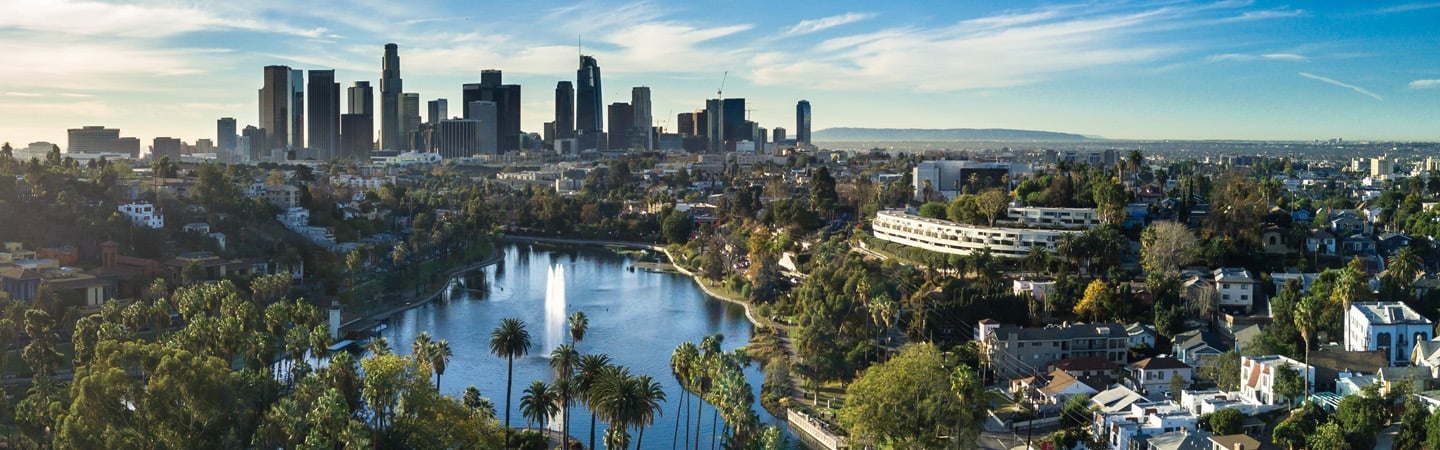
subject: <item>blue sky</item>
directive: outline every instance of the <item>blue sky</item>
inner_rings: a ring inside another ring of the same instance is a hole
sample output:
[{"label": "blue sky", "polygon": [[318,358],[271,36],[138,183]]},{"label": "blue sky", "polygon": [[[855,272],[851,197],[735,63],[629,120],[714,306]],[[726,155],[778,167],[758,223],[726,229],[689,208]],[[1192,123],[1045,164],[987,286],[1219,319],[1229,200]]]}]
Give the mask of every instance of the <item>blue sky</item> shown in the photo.
[{"label": "blue sky", "polygon": [[1349,139],[1440,140],[1440,3],[1214,1],[1066,2],[986,1],[924,2],[826,1],[808,3],[740,0],[693,2],[528,2],[337,0],[166,1],[0,0],[0,44],[8,64],[0,73],[0,139],[20,146],[39,139],[64,144],[64,129],[101,123],[148,142],[155,136],[214,138],[214,119],[232,115],[243,125],[256,123],[256,97],[264,64],[283,64],[302,69],[336,69],[342,87],[355,80],[378,80],[383,44],[398,43],[406,91],[420,93],[422,100],[459,97],[461,83],[478,81],[480,69],[503,69],[507,82],[523,84],[523,129],[537,132],[552,116],[554,83],[575,78],[577,37],[602,66],[605,102],[628,101],[630,86],[650,85],[657,124],[673,128],[674,114],[702,107],[729,71],[725,96],[747,98],[752,118],[764,126],[793,128],[793,105],[801,98],[813,103],[815,127],[999,127],[1071,132],[1126,139]]}]

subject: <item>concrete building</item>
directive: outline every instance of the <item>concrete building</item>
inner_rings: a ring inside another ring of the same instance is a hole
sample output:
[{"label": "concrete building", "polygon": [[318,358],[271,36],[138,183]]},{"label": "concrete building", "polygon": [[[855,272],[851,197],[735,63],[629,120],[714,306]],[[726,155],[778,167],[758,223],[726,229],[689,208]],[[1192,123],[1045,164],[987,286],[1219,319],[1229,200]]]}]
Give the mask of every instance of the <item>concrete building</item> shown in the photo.
[{"label": "concrete building", "polygon": [[179,138],[161,137],[154,138],[149,157],[152,161],[158,161],[162,158],[168,157],[170,161],[178,163],[182,154],[182,143]]},{"label": "concrete building", "polygon": [[309,70],[308,103],[309,148],[312,155],[319,159],[329,159],[339,156],[340,151],[341,115],[340,85],[336,83],[334,70]]},{"label": "concrete building", "polygon": [[1293,359],[1280,355],[1252,357],[1241,356],[1240,393],[1241,397],[1255,403],[1266,405],[1288,404],[1301,399],[1291,399],[1278,396],[1274,391],[1277,373],[1282,368],[1286,367],[1297,371],[1308,383],[1313,384],[1315,375],[1314,368]]},{"label": "concrete building", "polygon": [[1103,221],[1099,217],[1096,210],[1091,208],[1061,208],[1039,207],[1023,207],[1013,206],[1008,209],[1008,220],[1018,222],[1030,227],[1065,229],[1089,229],[1102,225]]},{"label": "concrete building", "polygon": [[575,135],[575,90],[571,81],[559,81],[556,86],[555,97],[554,140],[573,139]]},{"label": "concrete building", "polygon": [[466,117],[475,120],[479,120],[478,139],[478,146],[476,153],[481,154],[496,155],[501,154],[499,122],[498,117],[499,112],[497,103],[489,101],[475,101],[466,104]]},{"label": "concrete building", "polygon": [[796,106],[796,145],[811,145],[811,104],[806,100],[799,100]]},{"label": "concrete building", "polygon": [[403,132],[404,120],[402,116],[401,96],[403,92],[403,81],[400,74],[400,61],[398,55],[398,46],[392,42],[384,46],[384,55],[382,59],[382,77],[380,83],[381,98],[380,115],[380,148],[388,150],[397,150],[403,148]]},{"label": "concrete building", "polygon": [[[119,138],[120,130],[107,128],[100,126],[85,126],[78,129],[67,129],[68,136],[67,153],[107,153],[115,151],[116,142]],[[47,153],[50,148],[46,148]]]},{"label": "concrete building", "polygon": [[1004,187],[1010,178],[1011,166],[1007,163],[986,163],[971,161],[931,160],[920,162],[912,171],[914,186],[914,199],[918,201],[937,200],[944,201],[955,198],[965,192],[976,193],[991,187]]},{"label": "concrete building", "polygon": [[234,118],[226,117],[217,120],[217,135],[216,139],[217,149],[217,153],[223,155],[235,152],[237,148],[237,132],[236,121]]},{"label": "concrete building", "polygon": [[419,93],[401,93],[401,117],[400,146],[393,150],[412,150],[423,149],[418,143],[421,123]]},{"label": "concrete building", "polygon": [[285,149],[291,147],[292,137],[291,120],[293,101],[290,83],[291,83],[290,67],[280,65],[264,66],[263,85],[259,92],[259,128],[265,130],[268,141],[262,146],[265,151],[273,149]]},{"label": "concrete building", "polygon": [[[654,122],[652,110],[650,87],[641,86],[632,88],[631,102],[632,114],[631,128],[636,132],[632,134],[631,146],[645,150],[654,150],[653,130]],[[643,145],[635,145],[643,139]],[[612,113],[612,121],[614,117]]]},{"label": "concrete building", "polygon": [[1435,327],[1431,321],[1401,302],[1363,302],[1352,304],[1345,316],[1345,350],[1350,351],[1365,351],[1384,350],[1392,367],[1409,365],[1412,357],[1412,350],[1416,343],[1429,340]]},{"label": "concrete building", "polygon": [[1057,230],[1010,228],[997,228],[968,225],[917,216],[896,210],[879,211],[871,225],[873,235],[883,240],[943,253],[965,255],[988,248],[996,256],[1018,258],[1026,256],[1033,247],[1041,247],[1053,252],[1061,236],[1079,232],[1074,230]]},{"label": "concrete building", "polygon": [[1255,297],[1259,292],[1257,288],[1258,280],[1245,268],[1218,268],[1213,271],[1213,276],[1218,305],[1221,310],[1238,313],[1249,313],[1253,308]]},{"label": "concrete building", "polygon": [[280,185],[276,186],[265,186],[265,197],[268,202],[281,208],[290,208],[299,206],[299,195],[300,191],[299,187],[291,185]]},{"label": "concrete building", "polygon": [[1124,325],[1111,323],[1074,325],[1062,327],[1027,328],[1015,326],[1002,326],[997,322],[987,319],[978,323],[975,338],[999,375],[1008,378],[1039,375],[1052,363],[1060,360],[1093,357],[1103,358],[1119,365],[1125,364],[1127,356],[1127,336]]},{"label": "concrete building", "polygon": [[133,226],[143,226],[155,229],[160,229],[164,227],[164,217],[162,213],[150,203],[144,202],[138,202],[119,205],[118,211],[129,219]]},{"label": "concrete building", "polygon": [[634,115],[632,104],[627,103],[611,103],[608,108],[608,113],[610,118],[607,129],[608,143],[607,148],[613,150],[625,150],[630,148],[630,143],[629,134],[634,127],[633,119]]},{"label": "concrete building", "polygon": [[480,135],[483,124],[481,120],[475,119],[447,119],[439,122],[437,130],[436,151],[442,158],[467,158],[481,153]]},{"label": "concrete building", "polygon": [[576,92],[575,128],[578,134],[598,134],[604,129],[601,70],[594,56],[580,55],[579,60],[579,67],[577,71]]},{"label": "concrete building", "polygon": [[442,120],[448,119],[448,100],[441,98],[427,102],[427,123],[432,124],[437,124]]},{"label": "concrete building", "polygon": [[1161,355],[1135,362],[1128,367],[1130,377],[1127,381],[1136,390],[1146,394],[1163,393],[1169,393],[1172,376],[1180,376],[1187,388],[1193,380],[1193,368],[1175,358]]}]

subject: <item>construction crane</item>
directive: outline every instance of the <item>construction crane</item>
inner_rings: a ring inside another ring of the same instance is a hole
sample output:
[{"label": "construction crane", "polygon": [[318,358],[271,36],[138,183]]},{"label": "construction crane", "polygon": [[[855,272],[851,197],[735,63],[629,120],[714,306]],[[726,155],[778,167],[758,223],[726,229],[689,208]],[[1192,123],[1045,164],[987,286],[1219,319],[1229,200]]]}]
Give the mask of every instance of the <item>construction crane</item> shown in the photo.
[{"label": "construction crane", "polygon": [[723,99],[723,88],[728,77],[728,71],[725,71],[722,76],[722,82],[717,90],[717,94],[716,99]]}]

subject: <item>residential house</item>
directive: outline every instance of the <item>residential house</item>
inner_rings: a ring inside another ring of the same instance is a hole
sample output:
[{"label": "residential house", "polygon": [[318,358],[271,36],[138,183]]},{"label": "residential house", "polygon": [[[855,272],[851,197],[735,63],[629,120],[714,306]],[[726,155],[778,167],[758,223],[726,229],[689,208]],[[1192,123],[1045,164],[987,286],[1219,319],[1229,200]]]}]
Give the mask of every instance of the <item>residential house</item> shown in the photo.
[{"label": "residential house", "polygon": [[1290,252],[1291,250],[1285,241],[1287,229],[1274,225],[1270,225],[1262,228],[1261,240],[1262,252],[1268,254],[1285,254]]},{"label": "residential house", "polygon": [[1345,317],[1345,349],[1352,351],[1385,350],[1391,366],[1408,366],[1412,357],[1412,346],[1419,342],[1429,340],[1434,326],[1431,321],[1401,302],[1362,302],[1352,304]]},{"label": "residential house", "polygon": [[1280,409],[1269,405],[1262,405],[1247,401],[1239,396],[1234,392],[1227,392],[1216,389],[1209,389],[1205,390],[1185,390],[1177,396],[1179,405],[1197,416],[1210,414],[1223,409],[1235,409],[1248,416],[1252,416],[1272,410]]},{"label": "residential house", "polygon": [[1318,273],[1299,273],[1277,272],[1271,272],[1270,276],[1276,292],[1281,291],[1288,282],[1292,280],[1297,280],[1301,283],[1300,288],[1300,293],[1303,294],[1307,293],[1312,284],[1319,275]]},{"label": "residential house", "polygon": [[1347,211],[1341,211],[1335,216],[1330,217],[1330,231],[1341,235],[1354,234],[1365,234],[1368,230],[1368,223],[1356,216],[1353,212]]},{"label": "residential house", "polygon": [[1365,235],[1352,235],[1341,240],[1341,245],[1342,253],[1346,255],[1374,255],[1377,251],[1377,245],[1375,240]]},{"label": "residential house", "polygon": [[266,186],[264,195],[267,202],[284,209],[300,206],[300,188],[292,185],[278,185],[274,186]]},{"label": "residential house", "polygon": [[42,259],[52,259],[57,261],[60,266],[74,266],[78,264],[79,258],[78,249],[72,245],[64,245],[66,246],[40,248],[37,253],[37,256]]},{"label": "residential house", "polygon": [[1380,369],[1376,375],[1376,382],[1381,386],[1380,393],[1387,393],[1398,388],[1408,392],[1415,392],[1432,390],[1440,387],[1436,375],[1430,367],[1410,366],[1408,367],[1385,367]]},{"label": "residential house", "polygon": [[1112,412],[1129,410],[1131,406],[1136,403],[1149,402],[1144,396],[1122,385],[1114,385],[1109,388],[1090,397],[1090,405],[1094,407],[1098,412]]},{"label": "residential house", "polygon": [[20,301],[31,301],[37,294],[43,278],[39,270],[20,267],[0,268],[0,288],[7,294],[9,299]]},{"label": "residential house", "polygon": [[1148,437],[1140,440],[1145,450],[1212,450],[1211,443],[1208,438],[1212,435],[1207,432],[1182,430]]},{"label": "residential house", "polygon": [[1243,353],[1244,349],[1255,343],[1263,334],[1263,330],[1261,326],[1256,324],[1243,325],[1233,331],[1233,350],[1239,353]]},{"label": "residential house", "polygon": [[1302,209],[1297,209],[1291,213],[1292,220],[1295,222],[1312,222],[1314,218],[1314,214],[1308,210]]},{"label": "residential house", "polygon": [[1413,239],[1404,234],[1400,233],[1387,232],[1377,236],[1377,243],[1379,254],[1387,257],[1393,254],[1400,249],[1409,246]]},{"label": "residential house", "polygon": [[1126,363],[1128,335],[1123,325],[1114,323],[1084,324],[1027,328],[1015,326],[1003,326],[989,319],[980,321],[975,338],[999,375],[1008,378],[1039,375],[1041,370],[1056,361],[1074,358],[1101,357],[1118,364]]},{"label": "residential house", "polygon": [[1279,396],[1274,392],[1274,388],[1278,371],[1283,368],[1295,370],[1303,376],[1307,383],[1314,383],[1314,369],[1299,361],[1280,355],[1271,355],[1255,357],[1242,356],[1240,371],[1240,394],[1242,398],[1257,403],[1267,405],[1288,404],[1297,399],[1290,399]]},{"label": "residential house", "polygon": [[1246,268],[1218,268],[1213,271],[1214,280],[1219,308],[1228,312],[1249,313],[1253,306],[1254,298],[1259,291],[1256,287],[1258,281]]},{"label": "residential house", "polygon": [[1015,295],[1029,295],[1037,300],[1042,305],[1046,303],[1050,295],[1054,294],[1056,287],[1056,283],[1052,281],[1027,280],[1023,279],[1013,280],[1012,285],[1012,293]]},{"label": "residential house", "polygon": [[1137,323],[1126,326],[1126,331],[1129,336],[1128,345],[1133,348],[1137,347],[1154,348],[1156,343],[1156,338],[1157,334],[1155,328],[1150,325]]},{"label": "residential house", "polygon": [[1210,366],[1210,359],[1223,353],[1220,349],[1219,338],[1213,334],[1200,330],[1192,330],[1176,335],[1172,340],[1172,353],[1176,359],[1192,366]]},{"label": "residential house", "polygon": [[1208,438],[1213,445],[1210,450],[1257,450],[1261,448],[1261,444],[1257,439],[1245,434],[1234,434],[1236,435],[1214,436]]},{"label": "residential house", "polygon": [[1127,409],[1115,411],[1096,410],[1092,427],[1092,434],[1102,438],[1111,450],[1128,450],[1134,448],[1151,448],[1142,443],[1148,439],[1174,432],[1199,433],[1196,423],[1199,417],[1177,404],[1168,402],[1139,402],[1131,404]]},{"label": "residential house", "polygon": [[1188,387],[1193,380],[1193,368],[1173,357],[1163,356],[1158,356],[1141,360],[1130,365],[1128,369],[1130,376],[1127,382],[1135,389],[1147,394],[1171,392],[1170,386],[1171,378],[1178,375]]},{"label": "residential house", "polygon": [[1012,389],[1030,389],[1034,393],[1031,397],[1036,404],[1047,405],[1062,405],[1071,397],[1079,395],[1093,395],[1099,392],[1105,385],[1097,384],[1095,380],[1083,380],[1070,374],[1063,370],[1057,369],[1043,376],[1027,377],[1012,380]]},{"label": "residential house", "polygon": [[1310,351],[1308,357],[1308,363],[1315,369],[1314,391],[1334,391],[1337,380],[1341,378],[1342,374],[1375,374],[1379,369],[1389,366],[1385,351],[1366,351],[1362,352],[1346,351],[1338,344],[1320,346],[1320,348]]},{"label": "residential house", "polygon": [[155,229],[160,229],[164,227],[164,217],[162,213],[150,203],[143,202],[125,204],[118,206],[118,211],[130,220],[132,226],[142,226]]},{"label": "residential house", "polygon": [[1311,231],[1306,239],[1306,249],[1313,255],[1318,251],[1320,256],[1335,256],[1337,251],[1337,240],[1335,236],[1329,232],[1317,229]]}]

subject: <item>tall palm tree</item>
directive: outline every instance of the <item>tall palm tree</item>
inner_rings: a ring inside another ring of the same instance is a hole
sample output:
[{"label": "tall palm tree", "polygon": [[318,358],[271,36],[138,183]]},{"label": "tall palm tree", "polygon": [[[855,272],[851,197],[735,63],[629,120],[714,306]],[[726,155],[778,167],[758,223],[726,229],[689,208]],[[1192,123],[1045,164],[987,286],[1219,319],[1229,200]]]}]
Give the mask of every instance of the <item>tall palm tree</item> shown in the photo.
[{"label": "tall palm tree", "polygon": [[573,345],[578,346],[583,339],[588,329],[588,317],[583,311],[578,310],[569,316],[568,320],[569,330]]},{"label": "tall palm tree", "polygon": [[572,345],[568,344],[562,344],[551,352],[549,363],[550,367],[554,370],[557,378],[556,384],[557,388],[563,381],[565,387],[556,400],[560,402],[562,419],[562,431],[567,441],[569,437],[569,408],[573,398],[573,386],[572,379],[574,375],[574,369],[580,357]]},{"label": "tall palm tree", "polygon": [[562,422],[561,426],[563,435],[561,449],[569,449],[570,438],[569,409],[574,400],[577,390],[576,383],[570,378],[563,378],[557,380],[550,385],[552,399],[555,403],[557,411],[560,415]]},{"label": "tall palm tree", "polygon": [[1386,260],[1388,266],[1386,273],[1394,276],[1402,288],[1409,288],[1415,280],[1417,274],[1420,270],[1422,259],[1416,250],[1411,246],[1406,246],[1399,249]]},{"label": "tall palm tree", "polygon": [[428,331],[422,331],[416,335],[412,344],[412,356],[416,361],[428,363],[430,360],[430,353],[432,352],[433,340]]},{"label": "tall palm tree", "polygon": [[[517,357],[522,357],[528,354],[531,344],[530,335],[523,321],[515,318],[507,318],[502,320],[500,325],[491,332],[490,351],[497,356],[507,358],[507,377],[506,400],[505,426],[508,430],[510,426],[510,417],[513,383],[513,360]],[[508,448],[508,438],[505,446]]]},{"label": "tall palm tree", "polygon": [[522,414],[528,423],[533,422],[538,423],[540,429],[544,429],[546,421],[550,416],[554,415],[557,408],[556,402],[553,396],[554,392],[544,381],[536,380],[522,392],[521,406]]},{"label": "tall palm tree", "polygon": [[[1323,301],[1312,295],[1306,295],[1301,298],[1294,307],[1293,317],[1294,325],[1301,335],[1305,346],[1304,358],[1308,368],[1308,356],[1311,345],[1311,341],[1316,331],[1320,317],[1320,312],[1323,306],[1319,303]],[[1307,399],[1310,393],[1310,380],[1306,375],[1306,390],[1305,395]]]},{"label": "tall palm tree", "polygon": [[[713,378],[712,371],[717,362],[716,359],[720,353],[720,346],[724,337],[722,333],[703,337],[699,346],[702,353],[697,360],[696,368],[693,372],[691,382],[695,389],[695,394],[702,400],[699,405],[696,423],[697,438],[695,444],[695,450],[700,448],[699,430],[703,422],[704,397],[709,393]],[[718,417],[718,409],[712,413],[712,447],[715,438],[714,434],[715,422]]]},{"label": "tall palm tree", "polygon": [[591,411],[591,416],[588,448],[595,448],[595,428],[597,416],[596,410],[598,402],[598,391],[596,387],[600,378],[606,367],[610,367],[611,359],[606,354],[587,354],[580,357],[576,370],[575,381],[578,397]]},{"label": "tall palm tree", "polygon": [[365,346],[373,355],[382,355],[391,353],[391,348],[388,339],[381,337],[377,337],[369,341]]},{"label": "tall palm tree", "polygon": [[[688,390],[688,382],[696,360],[699,354],[698,348],[691,341],[685,341],[672,352],[671,363],[672,373],[676,376],[681,388],[681,401],[677,403],[676,423],[674,435],[678,440],[681,417],[680,410],[682,408],[688,411],[684,402],[690,397],[686,394]],[[686,420],[686,438],[685,445],[688,449],[689,439],[689,424]]]},{"label": "tall palm tree", "polygon": [[645,428],[649,427],[662,412],[660,403],[666,399],[666,395],[659,383],[650,376],[643,374],[631,380],[635,385],[638,396],[635,400],[636,414],[633,418],[633,423],[638,429],[636,444],[636,449],[641,449]]},{"label": "tall palm tree", "polygon": [[435,342],[432,346],[432,351],[430,355],[430,361],[432,366],[436,373],[436,387],[439,392],[441,376],[445,373],[448,363],[454,354],[448,340],[442,339]]}]

